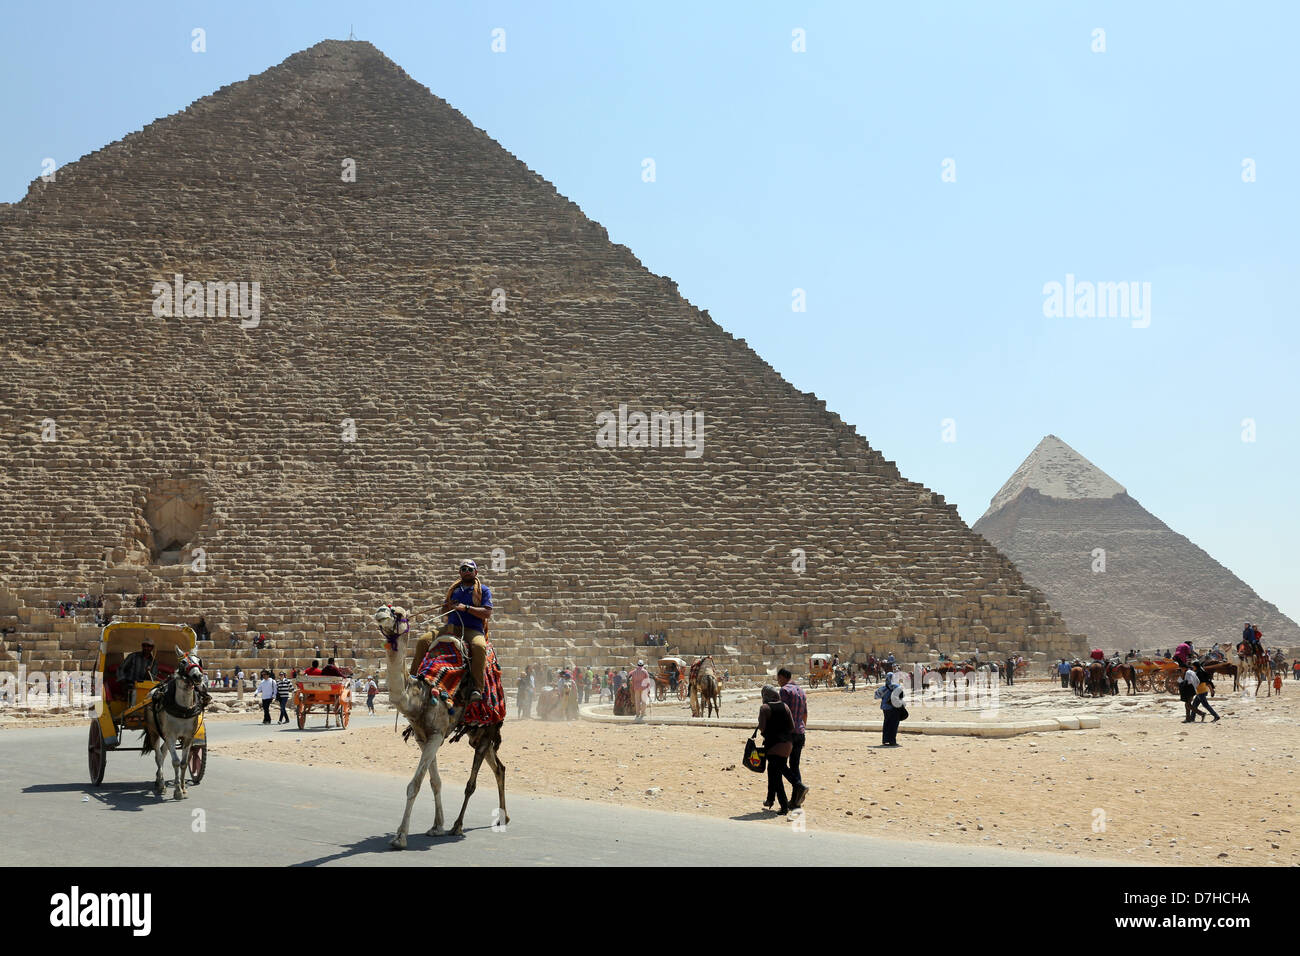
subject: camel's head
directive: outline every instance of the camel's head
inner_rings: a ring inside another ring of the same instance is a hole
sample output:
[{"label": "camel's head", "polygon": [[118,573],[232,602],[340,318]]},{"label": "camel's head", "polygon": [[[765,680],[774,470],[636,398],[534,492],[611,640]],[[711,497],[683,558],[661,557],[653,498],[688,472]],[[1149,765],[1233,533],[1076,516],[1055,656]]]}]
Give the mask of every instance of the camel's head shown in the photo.
[{"label": "camel's head", "polygon": [[374,618],[390,649],[396,651],[398,640],[409,632],[409,613],[403,608],[389,604],[385,604],[375,612]]}]

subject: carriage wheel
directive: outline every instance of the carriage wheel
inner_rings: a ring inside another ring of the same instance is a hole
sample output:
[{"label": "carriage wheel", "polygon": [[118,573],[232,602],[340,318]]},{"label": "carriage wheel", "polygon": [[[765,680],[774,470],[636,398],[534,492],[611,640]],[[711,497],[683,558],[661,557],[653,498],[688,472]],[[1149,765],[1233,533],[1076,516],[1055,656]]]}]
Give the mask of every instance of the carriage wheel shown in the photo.
[{"label": "carriage wheel", "polygon": [[351,704],[349,703],[340,704],[339,724],[342,729],[346,729],[350,718]]},{"label": "carriage wheel", "polygon": [[1178,676],[1172,674],[1166,677],[1165,684],[1165,689],[1167,693],[1174,695],[1179,694],[1179,686],[1180,680]]},{"label": "carriage wheel", "polygon": [[661,702],[666,699],[667,693],[665,685],[656,683],[656,690],[655,699]]},{"label": "carriage wheel", "polygon": [[102,783],[106,767],[106,746],[97,720],[91,722],[88,745],[88,760],[90,779],[91,784],[97,786]]},{"label": "carriage wheel", "polygon": [[188,767],[191,784],[199,784],[206,772],[207,754],[206,744],[196,744],[191,747],[189,755]]},{"label": "carriage wheel", "polygon": [[297,724],[299,729],[301,730],[305,728],[307,712],[306,709],[300,706],[297,711]]},{"label": "carriage wheel", "polygon": [[688,690],[686,682],[679,682],[677,692],[677,696],[680,701],[685,701],[688,697]]}]

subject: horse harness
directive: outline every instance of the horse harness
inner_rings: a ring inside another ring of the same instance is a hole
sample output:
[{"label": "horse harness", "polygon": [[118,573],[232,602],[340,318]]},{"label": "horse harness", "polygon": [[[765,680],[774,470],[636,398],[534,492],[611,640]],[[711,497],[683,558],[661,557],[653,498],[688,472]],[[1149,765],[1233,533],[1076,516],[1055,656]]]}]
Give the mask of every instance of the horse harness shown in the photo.
[{"label": "horse harness", "polygon": [[166,683],[155,689],[151,694],[151,707],[156,722],[160,711],[164,710],[171,716],[178,719],[187,720],[199,716],[210,702],[212,697],[201,687],[196,688],[196,705],[189,708],[182,708],[176,701],[176,677],[171,677]]}]

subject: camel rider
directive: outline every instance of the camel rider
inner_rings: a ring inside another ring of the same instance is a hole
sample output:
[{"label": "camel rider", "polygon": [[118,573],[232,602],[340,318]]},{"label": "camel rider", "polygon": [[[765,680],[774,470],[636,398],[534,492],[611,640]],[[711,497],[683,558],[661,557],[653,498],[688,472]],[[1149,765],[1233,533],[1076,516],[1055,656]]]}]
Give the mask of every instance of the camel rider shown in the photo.
[{"label": "camel rider", "polygon": [[154,651],[154,644],[149,638],[142,641],[140,651],[129,653],[117,670],[117,680],[127,695],[128,706],[135,705],[135,682],[140,681],[158,681],[157,668],[158,664]]},{"label": "camel rider", "polygon": [[1178,645],[1174,652],[1174,659],[1185,668],[1189,666],[1192,656],[1193,651],[1192,642],[1187,641]]},{"label": "camel rider", "polygon": [[442,606],[442,612],[451,612],[440,634],[452,634],[464,641],[470,650],[472,688],[469,698],[471,702],[482,701],[485,682],[488,622],[492,613],[491,589],[477,580],[477,564],[471,560],[464,560],[459,567],[460,580],[450,587]]},{"label": "camel rider", "polygon": [[1239,649],[1244,656],[1256,656],[1259,652],[1259,648],[1261,632],[1250,623],[1248,621],[1244,626],[1241,645]]}]

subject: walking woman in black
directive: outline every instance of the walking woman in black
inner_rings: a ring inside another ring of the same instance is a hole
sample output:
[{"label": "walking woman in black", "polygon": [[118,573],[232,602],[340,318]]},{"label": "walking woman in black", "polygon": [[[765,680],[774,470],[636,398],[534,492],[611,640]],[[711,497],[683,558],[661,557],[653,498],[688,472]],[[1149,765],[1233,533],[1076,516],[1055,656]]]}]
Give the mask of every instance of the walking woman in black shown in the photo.
[{"label": "walking woman in black", "polygon": [[767,796],[763,805],[765,809],[772,809],[774,801],[778,802],[780,813],[789,814],[790,806],[785,790],[783,778],[790,781],[792,788],[798,783],[788,765],[788,760],[792,752],[794,723],[786,703],[781,701],[778,689],[770,684],[762,688],[762,705],[759,712],[758,727],[763,739],[767,762],[768,786]]}]

